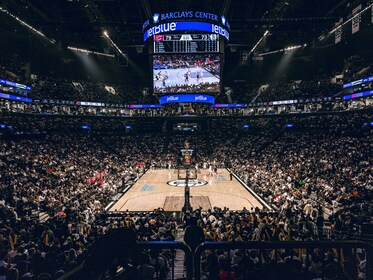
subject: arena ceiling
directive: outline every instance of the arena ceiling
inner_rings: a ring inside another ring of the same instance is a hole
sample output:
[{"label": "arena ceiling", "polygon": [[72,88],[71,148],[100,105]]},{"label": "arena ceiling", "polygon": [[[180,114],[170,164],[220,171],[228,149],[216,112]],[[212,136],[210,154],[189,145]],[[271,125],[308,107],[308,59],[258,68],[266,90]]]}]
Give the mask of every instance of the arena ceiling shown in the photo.
[{"label": "arena ceiling", "polygon": [[231,36],[230,45],[244,46],[251,47],[260,39],[265,30],[269,29],[272,35],[266,47],[270,49],[296,43],[303,43],[318,37],[321,33],[331,29],[335,21],[342,16],[347,16],[355,6],[364,1],[332,0],[285,0],[186,0],[17,0],[2,0],[1,6],[63,45],[109,52],[111,47],[103,42],[102,32],[106,30],[121,49],[143,45],[142,26],[144,21],[156,12],[160,13],[170,11],[197,10],[226,15],[231,25]]}]

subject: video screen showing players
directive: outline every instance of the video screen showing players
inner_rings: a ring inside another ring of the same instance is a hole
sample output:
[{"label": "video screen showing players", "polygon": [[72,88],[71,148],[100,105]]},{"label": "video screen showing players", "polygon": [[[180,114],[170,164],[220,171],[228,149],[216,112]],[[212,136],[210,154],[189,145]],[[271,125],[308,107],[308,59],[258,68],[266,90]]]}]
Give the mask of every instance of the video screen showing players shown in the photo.
[{"label": "video screen showing players", "polygon": [[153,56],[153,81],[154,93],[158,94],[179,93],[214,93],[219,92],[220,86],[220,59],[219,55],[213,54],[205,54],[201,55],[193,54],[174,54],[170,55],[159,55]]}]

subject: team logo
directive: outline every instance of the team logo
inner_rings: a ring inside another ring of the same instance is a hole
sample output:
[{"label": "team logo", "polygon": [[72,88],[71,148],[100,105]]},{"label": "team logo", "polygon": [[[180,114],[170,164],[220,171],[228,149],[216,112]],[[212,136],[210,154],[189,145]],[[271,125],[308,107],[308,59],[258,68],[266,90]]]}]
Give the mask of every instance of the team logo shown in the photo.
[{"label": "team logo", "polygon": [[[188,181],[188,186],[191,187],[198,187],[203,186],[207,184],[208,184],[208,182],[204,180],[197,179],[193,179]],[[176,187],[186,187],[185,180],[172,180],[167,182],[168,185]]]},{"label": "team logo", "polygon": [[226,24],[226,20],[225,16],[221,16],[221,20],[223,25],[225,25]]},{"label": "team logo", "polygon": [[165,41],[164,40],[164,35],[155,35],[154,37],[154,41],[157,42]]},{"label": "team logo", "polygon": [[153,16],[153,22],[154,24],[158,23],[159,19],[159,14],[157,13],[156,12]]}]

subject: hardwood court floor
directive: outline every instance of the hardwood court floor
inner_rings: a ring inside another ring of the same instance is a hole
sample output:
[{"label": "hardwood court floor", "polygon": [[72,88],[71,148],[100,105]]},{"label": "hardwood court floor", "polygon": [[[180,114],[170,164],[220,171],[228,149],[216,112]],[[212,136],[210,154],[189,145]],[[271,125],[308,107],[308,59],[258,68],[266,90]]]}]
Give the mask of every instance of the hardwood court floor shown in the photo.
[{"label": "hardwood court floor", "polygon": [[[184,203],[184,187],[167,185],[167,182],[177,180],[177,174],[172,170],[150,170],[140,178],[131,188],[128,192],[124,195],[111,207],[109,211],[143,211],[151,211],[161,206],[166,211],[180,211]],[[230,181],[229,172],[225,169],[218,169],[218,176],[209,176],[207,170],[202,170],[198,176],[198,180],[204,180],[207,184],[200,186],[194,186],[190,188],[191,204],[194,209],[201,206],[205,210],[212,207],[227,207],[232,210],[241,210],[245,206],[248,210],[252,207],[257,207],[262,208],[261,204],[234,178]]]}]

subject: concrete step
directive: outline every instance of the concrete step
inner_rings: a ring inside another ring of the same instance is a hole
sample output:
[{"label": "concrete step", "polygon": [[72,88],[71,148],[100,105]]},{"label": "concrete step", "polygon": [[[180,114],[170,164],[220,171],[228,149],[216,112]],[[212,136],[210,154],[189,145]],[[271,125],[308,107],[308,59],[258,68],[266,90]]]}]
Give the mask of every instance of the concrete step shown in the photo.
[{"label": "concrete step", "polygon": [[39,221],[42,222],[46,222],[50,217],[48,213],[43,212],[39,212]]}]

